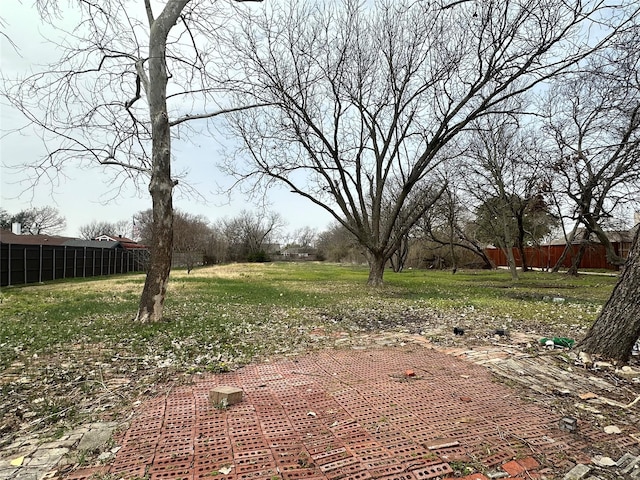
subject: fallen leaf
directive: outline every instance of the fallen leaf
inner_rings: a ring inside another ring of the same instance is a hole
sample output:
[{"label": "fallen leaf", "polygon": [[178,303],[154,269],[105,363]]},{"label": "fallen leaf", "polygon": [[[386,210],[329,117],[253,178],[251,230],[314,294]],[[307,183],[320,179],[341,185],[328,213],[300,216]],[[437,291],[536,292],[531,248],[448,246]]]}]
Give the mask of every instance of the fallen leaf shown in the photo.
[{"label": "fallen leaf", "polygon": [[25,458],[24,456],[20,456],[10,461],[10,465],[13,466],[22,466],[23,463]]}]

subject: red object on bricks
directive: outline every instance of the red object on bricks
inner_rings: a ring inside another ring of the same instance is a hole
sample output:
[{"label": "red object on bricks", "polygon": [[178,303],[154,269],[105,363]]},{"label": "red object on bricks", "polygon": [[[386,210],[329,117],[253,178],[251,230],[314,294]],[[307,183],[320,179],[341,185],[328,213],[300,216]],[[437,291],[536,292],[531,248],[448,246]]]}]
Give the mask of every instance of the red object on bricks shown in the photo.
[{"label": "red object on bricks", "polygon": [[524,472],[526,469],[516,461],[511,461],[501,466],[503,467],[501,468],[506,471],[509,475],[513,477],[514,476]]},{"label": "red object on bricks", "polygon": [[[486,476],[480,473],[476,473],[460,478],[448,477],[443,480],[490,480]],[[507,479],[510,480],[515,480],[513,479]]]},{"label": "red object on bricks", "polygon": [[517,461],[524,469],[528,471],[537,469],[540,465],[533,457],[530,456],[525,458],[517,460]]}]

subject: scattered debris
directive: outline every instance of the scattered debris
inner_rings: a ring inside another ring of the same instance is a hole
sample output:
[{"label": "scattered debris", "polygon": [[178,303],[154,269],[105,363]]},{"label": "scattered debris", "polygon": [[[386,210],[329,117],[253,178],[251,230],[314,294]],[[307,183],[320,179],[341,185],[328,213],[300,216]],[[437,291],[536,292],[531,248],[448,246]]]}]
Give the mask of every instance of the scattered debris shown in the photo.
[{"label": "scattered debris", "polygon": [[578,395],[580,399],[584,400],[588,400],[598,398],[598,397],[599,396],[592,392],[587,392]]},{"label": "scattered debris", "polygon": [[592,470],[589,466],[582,464],[578,464],[569,471],[563,478],[563,480],[581,480]]},{"label": "scattered debris", "polygon": [[626,366],[626,365],[619,369],[616,369],[615,373],[620,376],[631,379],[638,378],[640,378],[640,370],[637,370],[629,366]]},{"label": "scattered debris", "polygon": [[569,432],[574,433],[577,431],[578,427],[576,418],[570,417],[566,416],[568,417],[565,417],[561,418],[558,425],[561,430]]},{"label": "scattered debris", "polygon": [[593,361],[592,357],[589,353],[581,351],[578,355],[579,361],[581,362],[583,366],[589,367],[593,365]]},{"label": "scattered debris", "polygon": [[622,433],[620,428],[614,425],[604,426],[604,432],[608,434],[618,434]]},{"label": "scattered debris", "polygon": [[554,337],[550,339],[545,337],[544,337],[539,340],[540,345],[552,346],[556,346],[566,348],[570,348],[575,344],[575,340],[569,338],[563,337]]},{"label": "scattered debris", "polygon": [[601,467],[611,467],[617,465],[617,462],[612,459],[609,457],[597,455],[591,459],[594,464]]},{"label": "scattered debris", "polygon": [[437,439],[423,444],[424,447],[430,450],[435,450],[445,448],[454,447],[459,445],[459,441],[449,438],[443,438],[441,439]]}]

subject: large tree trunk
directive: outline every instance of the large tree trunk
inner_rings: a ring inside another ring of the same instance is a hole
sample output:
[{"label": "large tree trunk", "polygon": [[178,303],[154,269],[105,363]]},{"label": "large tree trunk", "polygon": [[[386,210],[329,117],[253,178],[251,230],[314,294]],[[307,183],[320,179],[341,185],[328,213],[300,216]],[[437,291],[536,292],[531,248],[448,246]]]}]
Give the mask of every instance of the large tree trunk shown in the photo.
[{"label": "large tree trunk", "polygon": [[152,125],[152,169],[149,189],[152,199],[153,223],[153,236],[150,263],[140,300],[138,312],[135,320],[141,322],[156,322],[162,320],[164,304],[171,266],[173,235],[173,216],[172,195],[175,184],[171,177],[171,144],[170,129],[166,99],[167,86],[166,47],[167,36],[188,0],[173,0],[168,3],[158,18],[153,20],[150,5],[148,11],[150,26],[148,70],[148,78],[145,83]]},{"label": "large tree trunk", "polygon": [[[567,236],[565,232],[565,238],[566,242],[565,247],[562,253],[553,267],[551,271],[553,273],[557,273],[562,266],[567,256],[572,249],[572,244],[574,240],[580,224],[576,222],[572,230],[568,236]],[[563,229],[564,232],[564,226]]]},{"label": "large tree trunk", "polygon": [[590,217],[586,219],[589,222],[590,230],[594,232],[600,242],[605,248],[607,262],[615,266],[621,266],[625,264],[625,260],[616,253],[613,245],[608,237],[597,222],[596,222]]},{"label": "large tree trunk", "polygon": [[369,252],[367,255],[368,262],[370,270],[367,285],[372,286],[379,286],[383,285],[383,279],[384,271],[387,259],[384,255],[378,252],[373,253]]},{"label": "large tree trunk", "polygon": [[580,350],[614,360],[621,363],[625,363],[629,361],[635,343],[640,336],[640,244],[639,240],[640,232],[640,227],[636,233],[632,247],[623,270],[611,296],[605,304],[603,309],[583,340],[578,343],[576,348]]},{"label": "large tree trunk", "polygon": [[518,281],[519,279],[515,257],[513,253],[513,247],[506,247],[504,251],[506,255],[509,268],[511,275],[513,281]]},{"label": "large tree trunk", "polygon": [[518,229],[517,248],[520,253],[522,266],[522,271],[525,272],[529,271],[529,267],[527,263],[527,260],[525,252],[525,238],[526,232],[524,226],[523,218],[523,214],[519,214],[516,216]]},{"label": "large tree trunk", "polygon": [[583,239],[580,244],[578,251],[572,258],[571,265],[566,274],[572,276],[577,276],[579,272],[579,268],[583,258],[586,251],[587,245],[586,241]]}]

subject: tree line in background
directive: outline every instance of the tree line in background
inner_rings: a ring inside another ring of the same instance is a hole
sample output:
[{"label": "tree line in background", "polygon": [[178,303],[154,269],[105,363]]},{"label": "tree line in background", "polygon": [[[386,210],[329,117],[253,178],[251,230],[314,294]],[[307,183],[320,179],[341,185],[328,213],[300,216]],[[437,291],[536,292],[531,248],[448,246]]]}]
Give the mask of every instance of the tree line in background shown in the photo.
[{"label": "tree line in background", "polygon": [[19,224],[21,229],[20,233],[36,235],[41,234],[49,234],[51,235],[59,233],[65,229],[66,225],[66,220],[55,207],[47,206],[43,207],[36,207],[30,208],[11,214],[4,209],[0,207],[0,228],[8,230],[12,230],[13,224]]},{"label": "tree line in background", "polygon": [[[147,0],[139,12],[116,0],[96,4],[77,2],[83,30],[60,45],[61,60],[47,71],[18,79],[3,78],[3,96],[54,144],[45,161],[25,164],[38,180],[57,173],[70,161],[116,168],[112,181],[146,182],[152,199],[151,260],[136,319],[143,322],[160,320],[180,219],[173,212],[173,193],[180,181],[172,172],[172,137],[210,134],[220,127],[237,142],[225,155],[225,170],[256,193],[276,182],[329,212],[336,221],[335,236],[353,241],[370,266],[368,285],[381,286],[387,263],[401,271],[415,242],[424,237],[448,249],[452,269],[461,261],[456,252],[463,249],[482,259],[480,246],[488,240],[506,251],[514,281],[518,275],[511,249],[537,243],[560,227],[568,242],[595,235],[607,249],[609,262],[622,265],[604,231],[637,203],[639,188],[638,140],[640,97],[638,3],[628,0],[612,5],[600,1],[552,0],[421,2],[396,0],[324,2],[275,1],[264,9],[207,1],[169,0],[157,7]],[[56,1],[38,1],[44,19],[55,27],[62,16]],[[632,329],[640,335],[640,314]],[[251,238],[243,248],[250,248],[259,239]],[[97,86],[87,95],[86,85]]]}]

